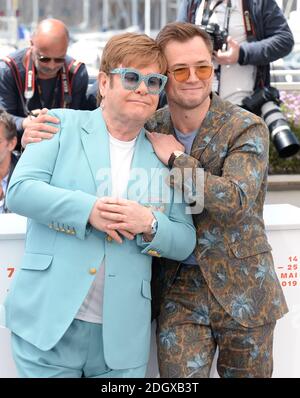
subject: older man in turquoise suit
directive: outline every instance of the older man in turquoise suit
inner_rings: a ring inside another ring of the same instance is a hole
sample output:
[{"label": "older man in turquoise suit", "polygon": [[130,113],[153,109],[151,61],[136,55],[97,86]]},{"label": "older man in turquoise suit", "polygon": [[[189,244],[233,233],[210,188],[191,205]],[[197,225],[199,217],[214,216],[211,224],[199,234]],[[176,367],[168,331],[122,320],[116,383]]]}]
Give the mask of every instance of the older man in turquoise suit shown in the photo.
[{"label": "older man in turquoise suit", "polygon": [[166,61],[154,40],[145,35],[127,33],[113,37],[107,44],[103,53],[99,77],[99,90],[102,98],[100,108],[93,111],[58,110],[51,112],[51,117],[60,119],[59,129],[53,139],[28,145],[12,177],[7,196],[7,206],[13,211],[28,217],[25,253],[18,273],[5,302],[6,326],[11,329],[13,354],[20,376],[25,377],[143,377],[148,359],[150,340],[151,296],[150,282],[152,256],[161,256],[179,260],[187,258],[194,249],[196,239],[192,219],[187,215],[184,203],[174,199],[174,191],[162,188],[162,171],[169,171],[156,156],[143,128],[144,123],[156,110],[159,95],[165,84]]}]

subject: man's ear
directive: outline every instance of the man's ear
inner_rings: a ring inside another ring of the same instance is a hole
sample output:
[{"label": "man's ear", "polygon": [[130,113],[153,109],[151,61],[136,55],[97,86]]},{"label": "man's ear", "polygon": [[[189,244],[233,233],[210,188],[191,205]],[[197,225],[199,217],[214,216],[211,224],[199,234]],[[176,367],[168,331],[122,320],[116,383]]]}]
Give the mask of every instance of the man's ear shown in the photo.
[{"label": "man's ear", "polygon": [[109,85],[109,77],[105,72],[101,71],[100,71],[98,75],[99,91],[101,96],[104,98]]},{"label": "man's ear", "polygon": [[17,137],[13,137],[9,142],[8,147],[10,152],[13,152],[17,144]]}]

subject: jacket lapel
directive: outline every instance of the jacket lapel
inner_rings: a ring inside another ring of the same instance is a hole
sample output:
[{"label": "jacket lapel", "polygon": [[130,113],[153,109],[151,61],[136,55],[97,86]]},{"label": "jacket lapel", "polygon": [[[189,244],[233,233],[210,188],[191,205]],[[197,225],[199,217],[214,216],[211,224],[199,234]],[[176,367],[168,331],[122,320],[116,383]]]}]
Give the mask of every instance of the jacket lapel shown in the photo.
[{"label": "jacket lapel", "polygon": [[81,140],[94,181],[97,193],[99,197],[104,196],[110,196],[111,192],[110,156],[109,139],[105,123],[100,108],[90,112],[90,116],[86,123],[83,124],[81,134]]}]

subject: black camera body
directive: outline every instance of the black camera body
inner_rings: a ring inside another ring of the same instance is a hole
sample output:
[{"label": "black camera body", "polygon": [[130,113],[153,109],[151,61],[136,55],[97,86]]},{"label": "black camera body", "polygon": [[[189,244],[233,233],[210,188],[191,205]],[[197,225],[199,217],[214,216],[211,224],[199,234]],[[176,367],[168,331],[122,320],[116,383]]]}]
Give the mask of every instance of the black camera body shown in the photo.
[{"label": "black camera body", "polygon": [[219,25],[216,23],[209,23],[206,25],[200,27],[204,30],[209,34],[212,40],[213,44],[213,50],[215,51],[222,50],[226,49],[227,44],[227,40],[228,34],[227,30],[221,30]]},{"label": "black camera body", "polygon": [[278,90],[273,87],[265,87],[254,90],[254,94],[243,99],[242,106],[249,111],[263,118],[269,130],[272,141],[278,153],[279,157],[286,158],[294,155],[299,151],[300,147],[299,141],[290,128],[289,124],[281,111],[279,106],[281,102]]}]

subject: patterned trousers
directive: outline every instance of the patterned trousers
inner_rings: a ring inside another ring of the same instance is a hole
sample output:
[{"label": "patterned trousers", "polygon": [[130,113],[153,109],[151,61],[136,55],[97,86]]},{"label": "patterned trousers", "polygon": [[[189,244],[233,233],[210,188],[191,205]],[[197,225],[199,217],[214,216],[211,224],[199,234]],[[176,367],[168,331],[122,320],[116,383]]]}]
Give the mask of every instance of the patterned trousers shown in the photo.
[{"label": "patterned trousers", "polygon": [[218,345],[219,353],[217,363],[217,369],[220,377],[235,378],[266,378],[271,377],[273,369],[273,359],[272,355],[273,343],[273,334],[275,322],[252,328],[247,328],[238,323],[222,308],[209,289],[198,266],[181,265],[174,282],[163,298],[158,320],[157,337],[159,369],[161,377],[176,378],[205,378],[209,377],[213,359]]}]

